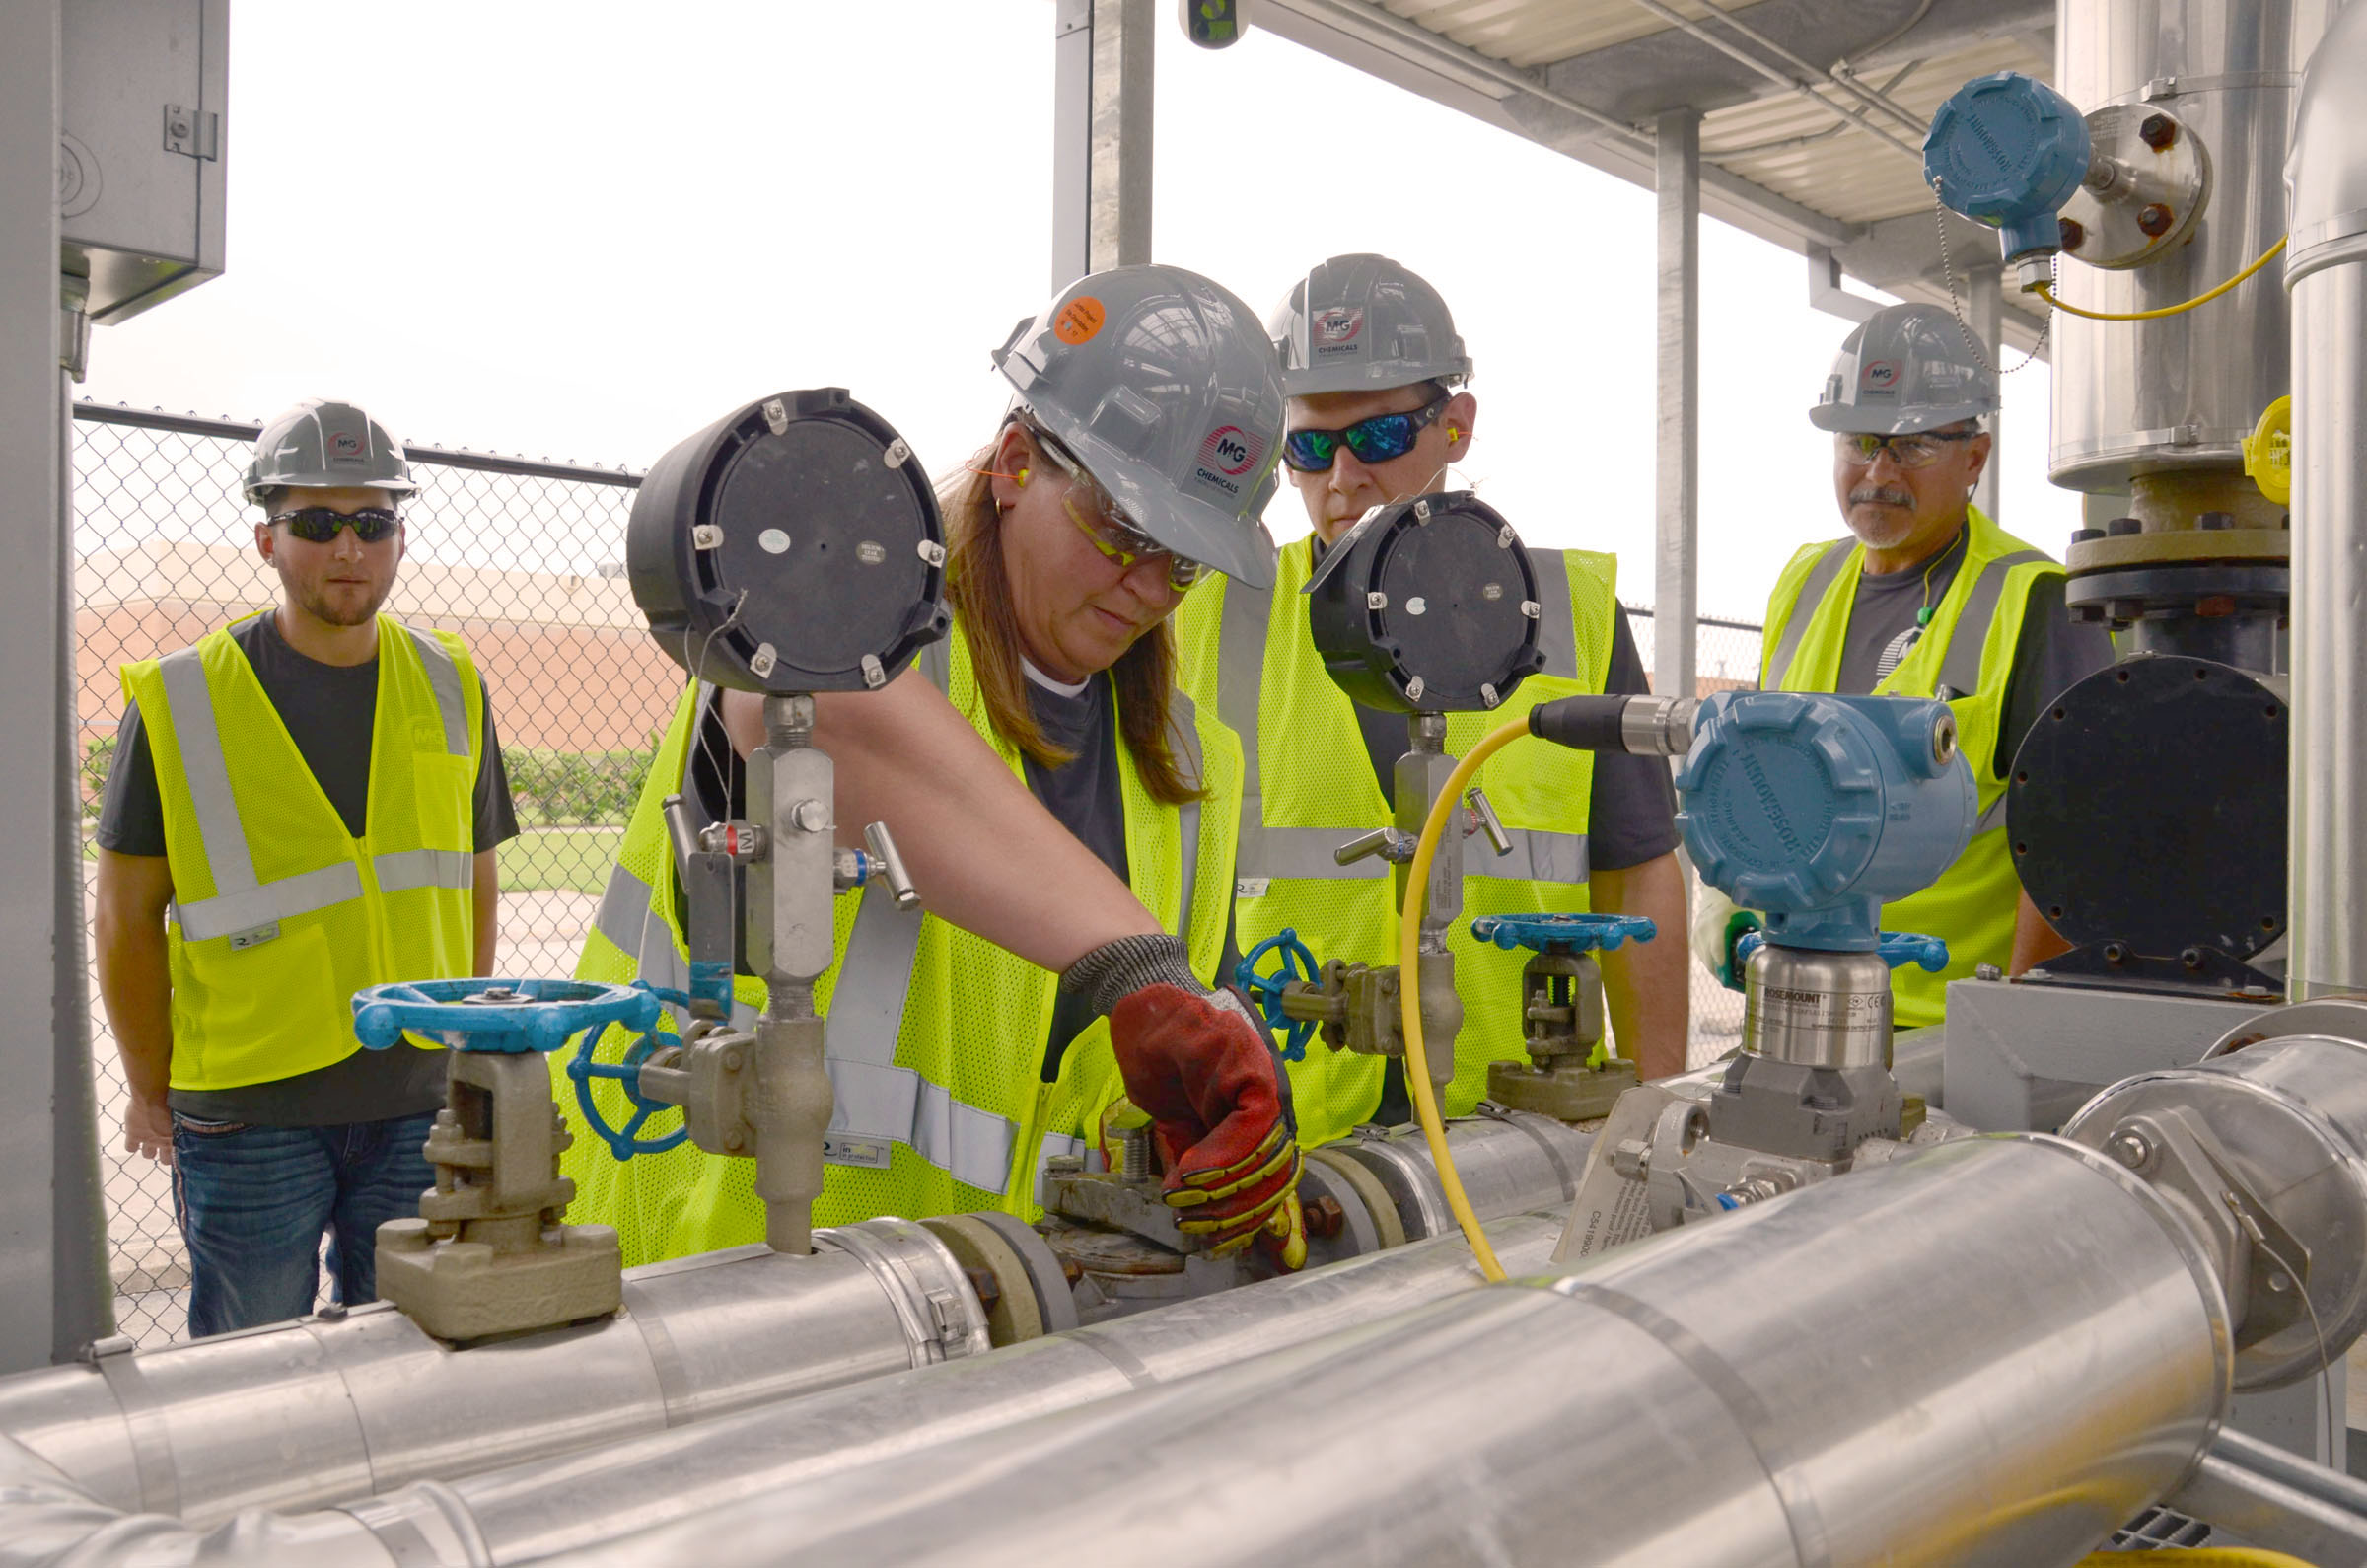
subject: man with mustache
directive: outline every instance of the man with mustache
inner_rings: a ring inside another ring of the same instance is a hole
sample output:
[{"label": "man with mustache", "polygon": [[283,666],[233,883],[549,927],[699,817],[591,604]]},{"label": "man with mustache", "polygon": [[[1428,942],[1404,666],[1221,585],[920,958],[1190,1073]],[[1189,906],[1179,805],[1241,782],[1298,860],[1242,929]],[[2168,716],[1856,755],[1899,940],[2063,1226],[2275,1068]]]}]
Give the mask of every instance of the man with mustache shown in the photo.
[{"label": "man with mustache", "polygon": [[[1833,441],[1835,494],[1852,537],[1800,548],[1781,575],[1769,601],[1762,652],[1761,688],[1944,698],[1950,702],[1979,792],[1976,830],[1960,860],[1929,889],[1884,908],[1883,929],[1935,934],[1949,943],[1950,964],[1938,975],[1910,965],[1894,972],[1895,1021],[1901,1029],[1940,1023],[1946,983],[1988,963],[2016,972],[2066,949],[2019,888],[2006,841],[2004,796],[2014,754],[2044,703],[2114,659],[2103,629],[2071,622],[2065,610],[2063,567],[2003,530],[1969,502],[1993,448],[1982,422],[1999,407],[1996,375],[1986,349],[1947,309],[1912,303],[1880,310],[1847,337],[1809,419]],[[1732,943],[1757,919],[1712,898],[1694,930],[1703,961],[1733,985]]]},{"label": "man with mustache", "polygon": [[189,1329],[196,1337],[289,1319],[313,1310],[323,1232],[342,1302],[354,1306],[375,1296],[375,1233],[380,1222],[411,1214],[434,1177],[422,1148],[446,1094],[442,1049],[362,1050],[352,1029],[353,992],[383,982],[491,974],[498,893],[496,845],[518,832],[485,686],[463,640],[380,614],[405,551],[401,502],[416,488],[403,449],[358,406],[309,400],[262,428],[245,481],[257,553],[279,576],[283,601],[170,655],[121,668],[126,702],[99,821],[95,945],[102,995],[127,1078],[126,1149],[168,1164],[191,1271]]}]

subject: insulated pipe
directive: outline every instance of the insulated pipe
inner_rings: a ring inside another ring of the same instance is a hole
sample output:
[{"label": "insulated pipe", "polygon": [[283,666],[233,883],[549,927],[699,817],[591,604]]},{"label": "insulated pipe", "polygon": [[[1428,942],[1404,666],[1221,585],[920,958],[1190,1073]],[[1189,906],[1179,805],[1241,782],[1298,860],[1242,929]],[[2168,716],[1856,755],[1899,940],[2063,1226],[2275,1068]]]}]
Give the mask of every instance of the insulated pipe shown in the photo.
[{"label": "insulated pipe", "polygon": [[2069,1564],[2190,1472],[2230,1403],[2229,1320],[2219,1281],[2199,1241],[2150,1187],[2106,1157],[2063,1140],[2026,1136],[1964,1140],[1619,1249],[1567,1275],[1475,1291],[1240,1366],[910,1453],[548,1560],[578,1568],[734,1568],[810,1563],[1034,1565],[1112,1541],[1139,1560],[1297,1564],[1566,1562],[1728,1568],[1916,1561],[2043,1567]]},{"label": "insulated pipe", "polygon": [[244,1510],[299,1507],[561,1454],[988,1348],[985,1319],[966,1274],[938,1240],[906,1221],[875,1220],[819,1234],[817,1254],[787,1258],[755,1246],[634,1269],[625,1275],[623,1312],[594,1323],[454,1352],[386,1303],[144,1353],[102,1354],[91,1364],[39,1370],[0,1381],[0,1430],[107,1509],[172,1515],[203,1528]]},{"label": "insulated pipe", "polygon": [[2292,228],[2284,274],[2291,304],[2292,408],[2292,545],[2288,991],[2294,1001],[2367,987],[2367,671],[2363,671],[2360,623],[2367,597],[2367,129],[2356,110],[2358,84],[2367,78],[2367,5],[2342,10],[2308,64],[2300,92],[2287,178]]},{"label": "insulated pipe", "polygon": [[[784,1484],[834,1474],[882,1458],[1179,1379],[1313,1339],[1475,1287],[1478,1276],[1461,1238],[1450,1236],[1019,1345],[961,1367],[888,1377],[551,1461],[547,1460],[455,1481],[421,1481],[391,1494],[304,1515],[250,1510],[206,1532],[163,1517],[127,1517],[7,1438],[0,1438],[0,1568],[155,1568],[215,1563],[271,1568],[417,1568],[517,1563],[669,1522],[692,1522],[718,1508]],[[1497,1248],[1524,1270],[1544,1267],[1561,1226],[1555,1215],[1501,1219],[1490,1228]]]}]

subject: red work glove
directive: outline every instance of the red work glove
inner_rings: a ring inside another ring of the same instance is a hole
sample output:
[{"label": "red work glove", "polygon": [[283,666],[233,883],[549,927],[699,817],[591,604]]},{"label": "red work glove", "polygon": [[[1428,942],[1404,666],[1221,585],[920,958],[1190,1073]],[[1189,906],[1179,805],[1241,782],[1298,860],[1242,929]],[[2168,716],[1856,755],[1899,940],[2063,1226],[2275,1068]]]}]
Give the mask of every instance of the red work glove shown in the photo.
[{"label": "red work glove", "polygon": [[1305,1233],[1296,1187],[1302,1169],[1288,1080],[1272,1044],[1237,997],[1227,993],[1199,994],[1173,983],[1149,983],[1127,994],[1109,1012],[1113,1052],[1132,1104],[1150,1117],[1167,1172],[1163,1184],[1168,1204],[1185,1212],[1178,1229],[1209,1238],[1212,1254],[1222,1257],[1245,1247],[1262,1231],[1273,1234],[1283,1266],[1295,1269],[1305,1261]]}]

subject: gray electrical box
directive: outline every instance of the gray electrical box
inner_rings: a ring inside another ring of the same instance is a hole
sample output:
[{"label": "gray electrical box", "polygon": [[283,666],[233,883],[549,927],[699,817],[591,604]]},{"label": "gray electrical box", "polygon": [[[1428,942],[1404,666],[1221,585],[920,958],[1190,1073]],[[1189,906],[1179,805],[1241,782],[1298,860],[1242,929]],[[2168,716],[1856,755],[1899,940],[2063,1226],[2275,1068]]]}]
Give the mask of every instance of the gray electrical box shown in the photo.
[{"label": "gray electrical box", "polygon": [[95,322],[118,322],[224,271],[224,174],[228,0],[63,0],[63,126],[59,168],[62,271],[89,279],[88,315]]}]

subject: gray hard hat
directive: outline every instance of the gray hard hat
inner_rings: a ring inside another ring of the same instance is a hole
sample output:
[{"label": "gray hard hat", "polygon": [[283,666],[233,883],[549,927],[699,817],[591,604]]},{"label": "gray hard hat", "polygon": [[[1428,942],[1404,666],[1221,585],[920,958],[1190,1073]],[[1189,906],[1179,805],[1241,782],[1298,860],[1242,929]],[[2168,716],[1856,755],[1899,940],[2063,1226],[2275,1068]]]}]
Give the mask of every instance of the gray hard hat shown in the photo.
[{"label": "gray hard hat", "polygon": [[1442,295],[1420,276],[1384,255],[1358,253],[1329,257],[1297,283],[1272,316],[1267,328],[1282,359],[1285,390],[1292,397],[1329,392],[1386,390],[1432,381],[1451,386],[1470,377],[1472,366]]},{"label": "gray hard hat", "polygon": [[1847,336],[1809,418],[1818,428],[1836,433],[1892,435],[1928,431],[1995,412],[1999,406],[1997,380],[1984,347],[1976,354],[1969,329],[1947,309],[1927,304],[1902,304],[1880,309]]},{"label": "gray hard hat", "polygon": [[398,496],[417,490],[402,447],[361,408],[341,401],[309,398],[268,421],[258,436],[245,476],[244,493],[249,501],[259,502],[267,491],[280,487],[378,488]]},{"label": "gray hard hat", "polygon": [[1258,588],[1271,584],[1276,549],[1260,518],[1276,487],[1275,469],[1285,427],[1280,370],[1250,307],[1224,287],[1188,270],[1152,263],[1090,273],[1061,291],[1040,314],[1021,322],[993,357],[1029,418],[1074,457],[1142,531],[1164,547]]}]

